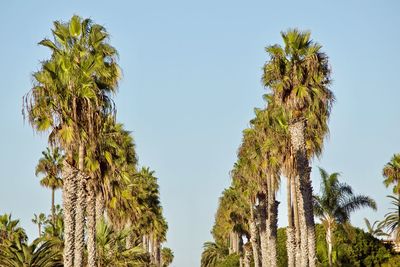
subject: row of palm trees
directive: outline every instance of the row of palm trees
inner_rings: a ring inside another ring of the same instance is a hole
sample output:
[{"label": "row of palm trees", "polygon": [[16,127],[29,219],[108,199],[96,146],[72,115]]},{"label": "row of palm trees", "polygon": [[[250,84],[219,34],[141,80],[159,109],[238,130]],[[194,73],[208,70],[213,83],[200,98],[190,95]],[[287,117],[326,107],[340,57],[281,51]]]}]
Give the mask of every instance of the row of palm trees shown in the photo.
[{"label": "row of palm trees", "polygon": [[[286,242],[288,266],[317,266],[314,214],[318,217],[325,229],[328,252],[329,266],[333,265],[332,253],[333,241],[333,232],[338,225],[345,226],[349,223],[350,213],[362,207],[376,208],[376,203],[370,197],[362,195],[354,195],[351,187],[338,181],[339,173],[328,174],[325,170],[320,169],[322,184],[322,196],[314,195],[310,177],[311,168],[310,161],[313,157],[321,155],[325,136],[329,133],[328,122],[334,97],[330,89],[330,70],[327,55],[321,51],[322,46],[312,40],[309,32],[303,32],[296,29],[291,29],[282,33],[283,46],[277,44],[266,47],[269,58],[263,69],[262,83],[268,90],[264,97],[267,106],[262,109],[255,109],[255,118],[250,121],[250,127],[244,130],[242,141],[237,153],[238,158],[231,172],[232,182],[230,187],[224,191],[220,199],[212,232],[215,243],[205,242],[201,263],[205,267],[218,266],[218,262],[228,254],[239,254],[241,266],[250,266],[251,261],[256,266],[278,266],[277,239],[278,201],[275,195],[281,184],[281,177],[286,177],[288,225],[286,229]],[[400,181],[400,155],[397,163],[394,158],[385,168],[383,173],[387,178],[386,184]],[[399,189],[398,185],[395,189],[397,194]]]},{"label": "row of palm trees", "polygon": [[[250,123],[250,128],[244,131],[242,143],[238,151],[238,159],[232,171],[234,192],[226,191],[227,198],[244,197],[250,218],[248,218],[249,232],[248,238],[251,242],[255,266],[277,266],[276,246],[277,232],[277,215],[279,203],[276,198],[276,192],[279,187],[281,175],[287,177],[288,221],[289,225],[287,229],[289,266],[316,266],[316,252],[312,186],[310,178],[310,159],[321,154],[324,138],[328,131],[327,123],[334,98],[333,93],[329,90],[330,80],[330,70],[327,56],[323,53],[319,44],[311,40],[310,33],[293,29],[282,33],[284,45],[272,45],[265,48],[270,58],[264,65],[263,84],[269,91],[264,95],[267,108],[255,110],[255,117]],[[232,249],[236,252],[242,231],[243,226],[231,230]],[[231,216],[230,220],[237,221],[246,220],[238,216]],[[246,207],[234,207],[240,209]]]},{"label": "row of palm trees", "polygon": [[[43,39],[39,44],[50,49],[52,55],[48,60],[42,61],[40,69],[33,74],[33,87],[24,97],[23,114],[37,132],[48,132],[50,148],[45,151],[36,168],[36,175],[44,175],[40,184],[52,190],[51,221],[55,224],[55,212],[54,193],[56,189],[62,188],[63,203],[63,263],[65,267],[94,266],[107,266],[99,262],[98,242],[96,230],[100,227],[106,233],[128,231],[123,240],[127,249],[132,249],[139,243],[150,256],[154,265],[161,266],[161,244],[166,240],[167,224],[162,214],[157,179],[149,168],[138,169],[134,143],[129,131],[115,119],[116,109],[112,97],[116,93],[121,75],[121,71],[117,61],[118,55],[117,50],[107,42],[109,35],[103,26],[94,23],[89,19],[83,19],[75,15],[67,22],[55,21],[51,39]],[[107,226],[102,225],[105,219]]]}]

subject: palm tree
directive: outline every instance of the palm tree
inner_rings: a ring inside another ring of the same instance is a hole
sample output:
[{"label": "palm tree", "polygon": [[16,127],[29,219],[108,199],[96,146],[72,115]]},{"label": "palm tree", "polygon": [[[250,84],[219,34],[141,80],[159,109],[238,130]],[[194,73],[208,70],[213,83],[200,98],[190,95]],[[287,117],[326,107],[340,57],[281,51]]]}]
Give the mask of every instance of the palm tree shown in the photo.
[{"label": "palm tree", "polygon": [[150,260],[143,249],[139,246],[135,246],[131,248],[126,248],[123,244],[129,233],[127,230],[117,231],[110,226],[105,223],[102,219],[98,224],[96,233],[98,257],[98,262],[99,266],[119,266],[123,267],[134,266],[148,266]]},{"label": "palm tree", "polygon": [[389,234],[394,235],[394,239],[395,243],[399,243],[400,245],[400,216],[398,211],[400,208],[400,197],[389,195],[388,198],[392,200],[391,203],[394,206],[390,209],[394,210],[386,214],[384,220],[378,225],[379,229],[381,227],[387,229],[389,232]]},{"label": "palm tree", "polygon": [[38,237],[40,238],[42,234],[42,225],[44,225],[47,221],[46,215],[43,213],[38,214],[40,215],[34,214],[34,218],[32,220],[33,223],[38,225]]},{"label": "palm tree", "polygon": [[55,191],[62,188],[63,182],[61,176],[62,167],[62,163],[65,157],[60,153],[59,147],[56,147],[52,149],[47,148],[47,150],[42,152],[43,157],[40,158],[35,170],[35,174],[36,176],[40,174],[44,175],[40,182],[41,185],[47,188],[50,188],[52,192],[51,199],[51,204],[52,220],[55,224]]},{"label": "palm tree", "polygon": [[263,84],[270,89],[272,93],[269,97],[279,106],[283,107],[289,119],[287,126],[290,137],[291,151],[294,158],[294,170],[296,182],[297,199],[301,237],[301,266],[316,266],[316,247],[314,217],[312,203],[312,186],[310,178],[311,168],[309,162],[310,157],[321,152],[324,137],[328,130],[327,124],[334,96],[329,89],[330,79],[330,71],[327,57],[321,50],[322,46],[310,40],[310,32],[303,32],[296,29],[281,33],[285,46],[275,45],[269,46],[265,49],[271,58],[264,66]]},{"label": "palm tree", "polygon": [[[391,159],[384,167],[382,172],[385,179],[384,180],[384,184],[387,188],[388,187],[393,184],[393,193],[400,197],[400,154],[394,154]],[[400,218],[400,205],[398,211],[398,215]]]},{"label": "palm tree", "polygon": [[339,173],[328,174],[324,169],[320,168],[321,180],[321,195],[314,196],[314,206],[315,214],[319,217],[326,232],[326,240],[328,248],[328,254],[329,266],[333,265],[332,258],[333,232],[338,224],[344,224],[349,222],[351,213],[363,207],[369,207],[376,210],[376,204],[374,200],[367,196],[361,195],[354,195],[352,188],[345,183],[339,182]]},{"label": "palm tree", "polygon": [[369,220],[366,218],[364,218],[364,221],[366,225],[368,233],[372,235],[377,238],[390,236],[390,235],[384,232],[383,229],[382,223],[378,221],[374,221],[372,225]]},{"label": "palm tree", "polygon": [[[90,19],[82,19],[78,16],[73,16],[68,23],[54,22],[53,41],[45,39],[39,43],[51,49],[52,55],[50,60],[43,61],[41,69],[33,75],[34,79],[34,85],[30,92],[24,98],[24,108],[33,127],[38,131],[51,130],[49,141],[60,144],[66,153],[63,172],[63,200],[65,227],[65,238],[64,263],[66,267],[77,266],[82,266],[83,261],[84,238],[85,182],[92,177],[86,173],[85,164],[85,153],[96,150],[97,139],[105,114],[113,113],[114,110],[110,95],[116,91],[118,81],[121,75],[116,61],[117,51],[107,43],[108,35],[104,27],[92,23]],[[89,266],[95,266],[95,262],[89,262]]]},{"label": "palm tree", "polygon": [[13,242],[8,241],[4,244],[0,244],[0,266],[7,267],[14,267],[18,266],[29,267],[62,267],[62,251],[61,244],[56,240],[46,240],[44,241],[40,238],[38,238],[29,245],[19,239]]},{"label": "palm tree", "polygon": [[27,236],[24,229],[19,225],[19,220],[14,220],[11,218],[11,214],[4,214],[0,216],[0,244],[2,244],[6,241],[12,241],[19,240],[22,242],[27,240]]},{"label": "palm tree", "polygon": [[225,259],[229,254],[228,248],[227,247],[217,243],[209,242],[205,242],[203,248],[204,246],[204,249],[201,256],[201,267],[213,267],[217,265],[217,263]]},{"label": "palm tree", "polygon": [[164,247],[163,247],[161,251],[161,266],[163,267],[167,267],[173,262],[174,256],[173,252],[170,248]]}]

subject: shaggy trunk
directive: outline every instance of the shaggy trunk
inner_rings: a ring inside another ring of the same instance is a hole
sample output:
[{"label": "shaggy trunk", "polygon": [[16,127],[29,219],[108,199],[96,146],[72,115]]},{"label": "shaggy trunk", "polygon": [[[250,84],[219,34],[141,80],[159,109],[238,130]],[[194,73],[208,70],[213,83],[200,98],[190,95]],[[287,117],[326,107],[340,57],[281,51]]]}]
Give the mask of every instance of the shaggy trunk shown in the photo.
[{"label": "shaggy trunk", "polygon": [[88,187],[88,191],[87,202],[88,203],[87,210],[87,241],[88,261],[88,267],[96,267],[96,251],[96,197],[96,193],[95,188],[93,185],[90,187]]},{"label": "shaggy trunk", "polygon": [[160,244],[157,240],[155,243],[154,253],[155,265],[158,267],[162,266],[161,265],[161,251]]},{"label": "shaggy trunk", "polygon": [[253,208],[254,206],[254,202],[253,204],[251,200],[250,203],[250,219],[249,223],[250,233],[250,240],[252,248],[253,253],[254,265],[256,267],[260,267],[260,251],[259,234],[256,223],[256,219]]},{"label": "shaggy trunk", "polygon": [[64,225],[64,252],[63,261],[65,267],[74,267],[74,249],[75,241],[74,243],[75,234],[75,215],[76,193],[76,183],[75,178],[77,173],[67,161],[65,160],[63,164],[62,176],[63,178],[63,191],[62,195],[63,201]]},{"label": "shaggy trunk", "polygon": [[86,178],[84,172],[84,148],[83,144],[79,144],[79,163],[78,161],[79,168],[79,172],[77,176],[78,180],[77,196],[76,209],[75,221],[76,225],[75,234],[75,250],[74,263],[74,267],[83,267],[83,257],[85,242],[84,237],[85,221],[86,183]]},{"label": "shaggy trunk", "polygon": [[103,193],[99,190],[96,197],[96,224],[98,224],[104,217],[105,206],[105,202],[104,198]]},{"label": "shaggy trunk", "polygon": [[286,244],[287,248],[288,266],[289,267],[294,267],[295,265],[295,243],[293,214],[292,197],[291,183],[291,179],[289,177],[287,180],[287,198],[288,218],[288,226],[286,230],[287,240]]},{"label": "shaggy trunk", "polygon": [[268,217],[267,224],[268,222],[267,229],[268,227],[269,236],[268,234],[269,240],[268,244],[269,246],[270,262],[269,266],[273,267],[277,267],[277,239],[278,207],[279,203],[276,199],[275,194],[275,177],[271,176],[269,180],[268,203]]},{"label": "shaggy trunk", "polygon": [[292,196],[293,210],[293,214],[294,224],[293,222],[294,230],[294,246],[295,266],[296,266],[300,265],[301,261],[300,240],[301,242],[300,233],[299,215],[298,210],[298,200],[296,188],[296,180],[293,176],[293,178],[291,178],[291,190]]},{"label": "shaggy trunk", "polygon": [[[314,216],[312,202],[312,187],[310,177],[311,168],[307,157],[307,153],[305,145],[305,121],[298,121],[289,125],[289,129],[291,141],[291,145],[295,154],[296,166],[296,173],[298,174],[299,182],[297,188],[298,197],[301,238],[301,251],[302,255],[301,260],[301,266],[307,266],[316,267],[316,244]],[[304,236],[304,242],[302,241]]]},{"label": "shaggy trunk", "polygon": [[259,225],[260,229],[259,230],[260,235],[261,255],[261,266],[264,267],[268,267],[269,265],[269,261],[268,240],[268,236],[266,226],[267,217],[266,210],[266,197],[263,193],[258,196],[259,200],[259,204],[257,209],[258,209],[259,216],[258,216],[260,220]]}]

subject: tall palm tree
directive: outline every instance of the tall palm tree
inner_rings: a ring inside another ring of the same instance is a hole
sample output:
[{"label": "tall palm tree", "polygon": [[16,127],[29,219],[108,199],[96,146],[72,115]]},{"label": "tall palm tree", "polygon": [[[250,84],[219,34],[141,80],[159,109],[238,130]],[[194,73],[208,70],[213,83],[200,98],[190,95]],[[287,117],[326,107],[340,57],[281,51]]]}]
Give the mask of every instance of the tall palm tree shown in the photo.
[{"label": "tall palm tree", "polygon": [[38,214],[40,215],[34,214],[34,218],[32,220],[33,223],[38,225],[38,237],[40,238],[42,235],[42,225],[44,225],[47,221],[46,215],[43,213]]},{"label": "tall palm tree", "polygon": [[[89,19],[82,19],[78,16],[73,16],[70,21],[63,23],[58,21],[54,22],[53,40],[45,39],[38,43],[51,49],[52,55],[49,60],[43,61],[41,69],[33,75],[34,79],[34,85],[30,92],[24,97],[24,108],[33,127],[38,131],[51,130],[50,141],[60,144],[66,153],[66,160],[63,171],[64,175],[63,199],[65,226],[65,238],[64,263],[66,267],[83,265],[84,234],[84,214],[86,197],[85,190],[85,182],[93,177],[87,174],[85,167],[85,162],[87,151],[96,151],[97,139],[105,115],[114,112],[111,96],[116,90],[121,73],[116,62],[117,52],[108,42],[108,34],[102,26],[95,24]],[[94,262],[90,262],[89,266],[95,266]]]},{"label": "tall palm tree", "polygon": [[270,96],[277,105],[283,107],[289,119],[287,127],[290,137],[291,149],[295,164],[294,169],[295,173],[299,220],[301,235],[301,266],[316,266],[316,247],[314,217],[312,203],[312,186],[310,176],[311,168],[309,162],[310,157],[321,152],[324,137],[328,130],[327,124],[334,96],[329,89],[330,81],[330,71],[327,57],[321,50],[322,46],[310,40],[310,32],[303,32],[296,29],[281,33],[285,46],[275,45],[269,46],[265,49],[271,58],[264,66],[263,84],[273,92]]},{"label": "tall palm tree", "polygon": [[315,214],[320,218],[321,222],[325,229],[326,233],[326,239],[328,250],[329,267],[333,265],[332,259],[333,233],[338,224],[344,224],[349,222],[351,213],[363,207],[369,207],[376,210],[376,204],[374,200],[367,196],[361,195],[354,195],[352,188],[347,184],[339,182],[339,173],[328,174],[324,169],[320,168],[321,180],[321,195],[314,196],[314,206]]},{"label": "tall palm tree", "polygon": [[50,188],[52,192],[51,197],[51,204],[52,220],[55,224],[55,191],[62,188],[63,182],[61,176],[62,167],[62,163],[65,157],[61,153],[59,148],[56,147],[52,149],[47,148],[46,151],[42,151],[42,158],[40,158],[35,170],[35,175],[38,176],[39,174],[44,175],[40,182],[41,185],[47,188]]}]

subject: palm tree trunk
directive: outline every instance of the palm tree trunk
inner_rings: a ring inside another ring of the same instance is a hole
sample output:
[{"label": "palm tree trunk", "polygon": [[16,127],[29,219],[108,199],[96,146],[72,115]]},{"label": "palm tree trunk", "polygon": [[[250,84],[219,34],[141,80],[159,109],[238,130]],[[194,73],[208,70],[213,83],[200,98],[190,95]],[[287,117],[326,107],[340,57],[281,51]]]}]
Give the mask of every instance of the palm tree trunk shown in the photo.
[{"label": "palm tree trunk", "polygon": [[249,223],[250,233],[250,240],[252,247],[253,254],[254,264],[255,267],[260,267],[260,249],[259,238],[259,234],[256,223],[256,220],[253,208],[254,208],[254,204],[253,201],[250,201],[250,219]]},{"label": "palm tree trunk", "polygon": [[301,229],[301,238],[305,237],[306,242],[301,242],[302,261],[301,265],[315,267],[316,265],[316,248],[314,216],[312,202],[312,187],[310,177],[311,168],[308,161],[304,135],[305,129],[305,121],[298,121],[289,125],[289,129],[291,141],[291,145],[295,154],[296,164],[296,170],[299,180],[298,192],[300,225]]},{"label": "palm tree trunk", "polygon": [[86,189],[86,177],[84,173],[84,148],[83,144],[79,144],[79,163],[78,161],[79,168],[79,172],[77,176],[78,183],[77,194],[76,211],[75,220],[76,224],[75,235],[75,250],[74,263],[74,267],[83,267],[83,257],[85,241],[84,240],[85,219]]},{"label": "palm tree trunk", "polygon": [[288,226],[286,230],[287,238],[286,247],[287,245],[288,266],[289,267],[294,267],[295,265],[295,242],[294,229],[293,212],[292,199],[291,180],[289,177],[287,180],[287,198],[288,218]]},{"label": "palm tree trunk", "polygon": [[41,235],[41,224],[39,221],[38,226],[38,236],[40,239]]},{"label": "palm tree trunk", "polygon": [[64,226],[64,254],[63,259],[65,267],[73,267],[74,262],[75,228],[75,215],[76,193],[76,183],[75,179],[76,175],[76,172],[69,163],[65,160],[63,164],[62,177],[63,175],[63,191],[62,195],[63,199]]},{"label": "palm tree trunk", "polygon": [[[244,249],[244,259],[243,264],[244,262],[244,267],[250,267],[251,265],[251,255],[250,248],[247,246],[245,246]],[[257,267],[258,266],[255,260],[255,267]]]},{"label": "palm tree trunk", "polygon": [[56,224],[55,217],[55,188],[51,188],[52,192],[51,205],[52,221],[53,225],[53,230],[55,227],[55,222]]},{"label": "palm tree trunk", "polygon": [[105,206],[105,202],[103,193],[99,190],[96,197],[96,224],[98,224],[104,217]]},{"label": "palm tree trunk", "polygon": [[332,257],[332,230],[330,225],[329,223],[327,228],[326,235],[326,239],[328,250],[328,254],[329,266],[333,266]]},{"label": "palm tree trunk", "polygon": [[267,211],[267,223],[266,221],[268,237],[269,257],[270,263],[269,261],[269,266],[273,267],[277,267],[277,221],[278,203],[275,198],[275,177],[270,176],[268,180],[268,188]]},{"label": "palm tree trunk", "polygon": [[[96,267],[97,265],[97,260],[96,255],[97,257],[96,244],[96,195],[95,188],[92,184],[92,186],[88,186],[87,205],[87,240],[88,262],[88,267]],[[92,179],[92,183],[93,183],[93,177]]]},{"label": "palm tree trunk", "polygon": [[295,266],[300,265],[301,261],[301,256],[300,245],[301,239],[300,230],[300,226],[298,208],[298,200],[296,186],[296,180],[293,176],[293,178],[291,178],[291,184],[292,200],[293,206],[294,232],[295,236],[294,243]]},{"label": "palm tree trunk", "polygon": [[268,236],[266,226],[267,217],[266,210],[266,198],[265,194],[259,194],[258,198],[259,200],[259,204],[257,208],[259,215],[260,216],[258,216],[260,220],[259,225],[260,229],[259,230],[260,235],[261,255],[261,267],[265,267],[269,266],[269,261],[268,240]]}]

